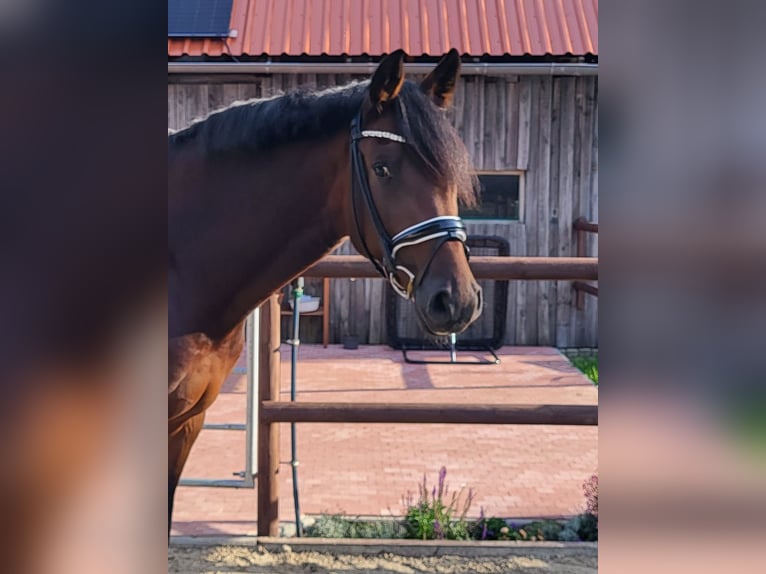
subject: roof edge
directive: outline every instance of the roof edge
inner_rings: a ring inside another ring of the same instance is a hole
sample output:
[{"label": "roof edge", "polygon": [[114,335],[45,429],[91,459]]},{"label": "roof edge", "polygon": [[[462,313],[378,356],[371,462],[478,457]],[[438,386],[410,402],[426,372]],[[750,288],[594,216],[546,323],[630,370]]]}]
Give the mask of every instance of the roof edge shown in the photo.
[{"label": "roof edge", "polygon": [[[346,63],[285,62],[168,62],[168,74],[227,74],[231,75],[308,73],[313,74],[329,73],[352,74],[371,74],[377,67],[377,63],[352,62]],[[524,75],[567,76],[598,76],[598,64],[584,63],[504,63],[470,62],[461,64],[461,74],[466,75],[493,76]],[[433,63],[404,63],[405,71],[412,73],[427,73],[433,69]]]}]

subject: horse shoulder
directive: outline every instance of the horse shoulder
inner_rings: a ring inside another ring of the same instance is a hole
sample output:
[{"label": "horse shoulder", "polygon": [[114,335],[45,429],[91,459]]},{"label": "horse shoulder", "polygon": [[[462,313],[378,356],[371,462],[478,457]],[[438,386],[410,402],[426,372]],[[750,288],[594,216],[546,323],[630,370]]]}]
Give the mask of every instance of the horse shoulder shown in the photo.
[{"label": "horse shoulder", "polygon": [[169,340],[168,372],[168,407],[171,420],[180,423],[197,413],[202,412],[210,406],[217,396],[224,381],[240,356],[244,343],[244,334],[242,328],[236,328],[220,341],[214,341],[206,335],[199,333],[187,335]]},{"label": "horse shoulder", "polygon": [[175,392],[180,384],[190,372],[194,370],[214,348],[214,343],[205,334],[197,333],[168,340],[168,394]]}]

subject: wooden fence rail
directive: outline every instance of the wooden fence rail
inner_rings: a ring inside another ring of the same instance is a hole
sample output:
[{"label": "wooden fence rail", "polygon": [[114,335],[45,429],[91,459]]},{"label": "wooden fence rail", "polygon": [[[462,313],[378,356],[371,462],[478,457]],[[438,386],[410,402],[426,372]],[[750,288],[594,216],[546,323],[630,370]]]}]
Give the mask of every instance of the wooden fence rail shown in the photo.
[{"label": "wooden fence rail", "polygon": [[[598,280],[598,259],[583,257],[501,257],[477,256],[470,259],[470,266],[476,279],[509,280]],[[332,255],[324,258],[305,271],[302,275],[306,277],[357,278],[376,278],[380,276],[371,263],[364,256],[348,255]]]},{"label": "wooden fence rail", "polygon": [[329,423],[433,423],[456,424],[503,424],[526,425],[598,425],[598,408],[594,405],[520,405],[492,404],[464,405],[429,403],[425,404],[403,403],[328,403],[298,402],[294,403],[271,401],[261,403],[260,415],[265,423],[294,422]]},{"label": "wooden fence rail", "polygon": [[574,221],[573,228],[578,231],[583,231],[587,232],[598,233],[599,229],[598,223],[592,222],[588,222],[585,218],[581,217]]},{"label": "wooden fence rail", "polygon": [[573,283],[573,288],[578,291],[590,294],[598,297],[598,287],[584,282],[577,281]]},{"label": "wooden fence rail", "polygon": [[[258,469],[258,536],[279,536],[279,424],[285,422],[357,423],[414,423],[556,425],[598,425],[598,407],[591,405],[502,405],[480,404],[473,405],[390,403],[280,403],[281,366],[279,325],[280,313],[278,300],[275,294],[261,306],[260,321]],[[513,279],[536,280],[597,280],[598,259],[592,258],[474,257],[470,263],[475,276],[480,279],[508,280]],[[376,277],[377,273],[369,262],[359,256],[328,256],[303,273],[307,277],[340,277],[351,278]]]}]

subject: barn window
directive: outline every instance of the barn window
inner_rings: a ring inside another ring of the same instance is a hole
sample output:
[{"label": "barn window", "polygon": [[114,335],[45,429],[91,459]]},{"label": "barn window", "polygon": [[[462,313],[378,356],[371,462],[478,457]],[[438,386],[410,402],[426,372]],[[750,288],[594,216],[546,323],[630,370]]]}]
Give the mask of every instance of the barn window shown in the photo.
[{"label": "barn window", "polygon": [[522,181],[522,174],[518,172],[478,172],[478,176],[481,188],[480,200],[477,206],[471,209],[461,207],[460,212],[461,216],[468,219],[493,219],[520,220],[520,208]]}]

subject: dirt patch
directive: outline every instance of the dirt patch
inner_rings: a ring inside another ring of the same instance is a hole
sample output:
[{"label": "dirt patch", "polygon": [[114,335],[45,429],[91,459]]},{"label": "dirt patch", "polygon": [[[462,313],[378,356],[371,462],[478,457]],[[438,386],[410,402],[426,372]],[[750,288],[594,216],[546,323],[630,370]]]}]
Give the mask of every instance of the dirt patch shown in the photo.
[{"label": "dirt patch", "polygon": [[597,572],[597,556],[593,553],[575,554],[558,552],[552,548],[550,554],[536,552],[534,556],[515,555],[506,557],[466,557],[452,556],[412,557],[383,553],[373,556],[286,551],[270,552],[262,547],[209,546],[205,547],[172,547],[168,553],[168,574],[227,574],[242,573],[297,574],[470,574],[520,573],[533,574],[589,574]]}]

